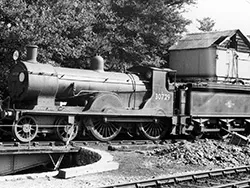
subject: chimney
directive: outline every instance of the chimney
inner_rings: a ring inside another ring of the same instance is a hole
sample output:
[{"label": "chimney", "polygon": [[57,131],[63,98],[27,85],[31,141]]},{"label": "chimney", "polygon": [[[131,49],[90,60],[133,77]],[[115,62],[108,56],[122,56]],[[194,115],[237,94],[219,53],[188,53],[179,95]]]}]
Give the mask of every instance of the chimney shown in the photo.
[{"label": "chimney", "polygon": [[26,46],[27,52],[26,61],[30,63],[38,63],[36,57],[37,59],[37,52],[38,46],[36,45],[28,45]]}]

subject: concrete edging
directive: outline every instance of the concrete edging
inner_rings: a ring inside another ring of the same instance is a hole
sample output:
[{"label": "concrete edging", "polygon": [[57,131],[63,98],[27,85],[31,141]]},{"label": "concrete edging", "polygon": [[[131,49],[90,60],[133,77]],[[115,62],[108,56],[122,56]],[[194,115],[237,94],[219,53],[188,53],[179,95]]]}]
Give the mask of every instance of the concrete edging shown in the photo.
[{"label": "concrete edging", "polygon": [[65,178],[70,178],[81,175],[88,174],[96,173],[101,172],[107,171],[116,170],[119,168],[119,163],[113,161],[113,156],[110,154],[108,152],[94,149],[85,147],[81,147],[83,148],[90,151],[98,153],[100,156],[101,154],[101,159],[95,163],[84,166],[75,167],[71,168],[63,169],[59,170],[57,177],[67,179]]}]

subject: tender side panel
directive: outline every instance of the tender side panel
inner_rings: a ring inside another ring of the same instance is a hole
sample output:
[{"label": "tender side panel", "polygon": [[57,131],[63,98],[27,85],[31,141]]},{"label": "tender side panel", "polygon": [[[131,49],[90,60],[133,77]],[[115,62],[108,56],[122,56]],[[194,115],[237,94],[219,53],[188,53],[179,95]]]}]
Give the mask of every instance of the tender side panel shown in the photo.
[{"label": "tender side panel", "polygon": [[229,116],[227,115],[236,116],[249,116],[250,114],[250,91],[233,90],[225,89],[220,89],[206,88],[208,89],[191,88],[188,92],[187,103],[187,107],[186,112],[191,115],[194,116]]}]

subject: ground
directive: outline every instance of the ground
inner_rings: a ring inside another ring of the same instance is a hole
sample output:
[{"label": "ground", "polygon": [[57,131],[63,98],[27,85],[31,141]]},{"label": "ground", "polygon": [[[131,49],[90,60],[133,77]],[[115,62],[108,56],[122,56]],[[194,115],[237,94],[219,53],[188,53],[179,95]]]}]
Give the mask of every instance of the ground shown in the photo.
[{"label": "ground", "polygon": [[29,187],[44,188],[57,187],[55,188],[75,187],[79,188],[92,187],[100,187],[109,185],[155,178],[163,177],[175,174],[181,174],[186,172],[208,170],[248,165],[250,164],[250,151],[248,146],[237,146],[232,144],[229,140],[225,141],[212,140],[207,139],[196,141],[188,141],[184,140],[176,141],[171,140],[159,144],[131,145],[120,146],[106,145],[97,145],[92,147],[108,151],[112,155],[114,156],[114,161],[119,162],[120,165],[118,170],[87,175],[77,177],[68,179],[59,179],[52,177],[39,178],[33,179],[33,178],[22,180],[2,181],[0,188],[25,188]]}]

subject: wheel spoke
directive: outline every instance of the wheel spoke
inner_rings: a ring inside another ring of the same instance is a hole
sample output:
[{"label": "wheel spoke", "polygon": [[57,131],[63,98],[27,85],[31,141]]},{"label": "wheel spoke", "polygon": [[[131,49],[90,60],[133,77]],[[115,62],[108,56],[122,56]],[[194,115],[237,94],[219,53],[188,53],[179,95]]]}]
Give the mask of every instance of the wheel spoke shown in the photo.
[{"label": "wheel spoke", "polygon": [[112,128],[112,124],[111,122],[109,127],[107,127],[107,137],[111,136],[113,133]]},{"label": "wheel spoke", "polygon": [[146,133],[147,132],[148,133],[150,129],[149,124],[150,123],[146,124],[144,129]]},{"label": "wheel spoke", "polygon": [[109,136],[108,131],[108,127],[104,127],[104,137],[108,137]]},{"label": "wheel spoke", "polygon": [[29,122],[26,123],[32,125],[33,121],[32,123],[30,119],[26,120]]},{"label": "wheel spoke", "polygon": [[153,131],[150,132],[152,136],[155,136],[156,134],[156,129],[154,128],[150,129]]},{"label": "wheel spoke", "polygon": [[21,119],[19,122],[19,124],[23,125],[26,124],[26,119]]},{"label": "wheel spoke", "polygon": [[67,135],[67,133],[63,131],[61,131],[61,135],[64,137],[68,136]]},{"label": "wheel spoke", "polygon": [[108,128],[106,127],[103,128],[103,133],[104,137],[108,137],[108,133],[107,132]]},{"label": "wheel spoke", "polygon": [[94,129],[95,128],[97,132],[103,133],[103,127],[99,121],[98,121],[95,127],[94,125]]},{"label": "wheel spoke", "polygon": [[112,124],[110,124],[111,126],[107,128],[107,134],[108,132],[107,137],[108,137],[113,134],[112,128]]},{"label": "wheel spoke", "polygon": [[95,127],[97,128],[95,128],[98,132],[102,132],[103,131],[103,127],[101,123],[98,121]]},{"label": "wheel spoke", "polygon": [[117,131],[117,127],[113,124],[111,124],[110,129],[110,135],[116,131]]}]

